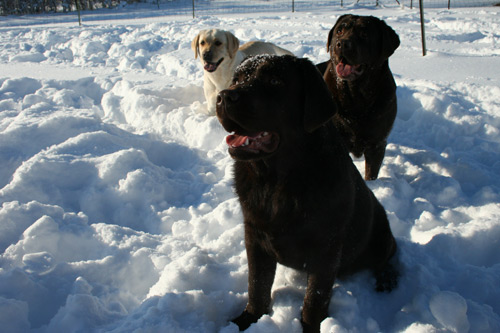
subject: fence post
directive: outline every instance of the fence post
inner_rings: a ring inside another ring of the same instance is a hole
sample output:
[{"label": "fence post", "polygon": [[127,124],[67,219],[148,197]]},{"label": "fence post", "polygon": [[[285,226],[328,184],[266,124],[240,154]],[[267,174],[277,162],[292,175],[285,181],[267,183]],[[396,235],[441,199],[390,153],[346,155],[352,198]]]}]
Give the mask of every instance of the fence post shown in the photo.
[{"label": "fence post", "polygon": [[292,0],[292,12],[294,12],[294,0]]},{"label": "fence post", "polygon": [[195,0],[192,0],[192,16],[194,20],[195,17]]},{"label": "fence post", "polygon": [[424,11],[423,4],[423,0],[419,0],[420,14],[421,28],[422,46],[423,56],[427,55],[426,54],[425,32],[424,17]]},{"label": "fence post", "polygon": [[79,26],[83,25],[82,24],[81,21],[80,6],[80,0],[75,0],[77,10],[78,14],[78,18]]}]

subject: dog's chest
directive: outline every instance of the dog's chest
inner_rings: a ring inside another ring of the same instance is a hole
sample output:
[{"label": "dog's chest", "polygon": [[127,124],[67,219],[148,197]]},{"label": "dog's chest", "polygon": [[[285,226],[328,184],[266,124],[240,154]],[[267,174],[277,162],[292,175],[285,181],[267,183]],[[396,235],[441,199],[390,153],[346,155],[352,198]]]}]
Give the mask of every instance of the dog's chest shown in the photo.
[{"label": "dog's chest", "polygon": [[326,253],[331,246],[335,231],[331,218],[318,219],[318,212],[324,209],[319,200],[313,200],[309,197],[311,192],[307,187],[297,188],[297,184],[276,183],[255,177],[250,182],[248,172],[240,175],[245,181],[238,180],[238,174],[236,174],[236,191],[239,197],[245,221],[245,227],[254,230],[254,241],[267,252],[275,257],[278,262],[286,266],[301,270],[314,269],[318,253]]},{"label": "dog's chest", "polygon": [[260,174],[259,171],[252,168],[243,167],[236,165],[235,172],[235,189],[240,201],[242,209],[245,219],[250,221],[260,228],[265,229],[278,228],[282,221],[298,213],[301,209],[301,199],[296,193],[295,189],[284,181],[279,181],[272,175],[266,174]]},{"label": "dog's chest", "polygon": [[275,229],[280,229],[283,221],[295,217],[302,212],[301,198],[296,196],[295,194],[287,189],[286,185],[279,185],[256,181],[249,187],[245,187],[245,189],[240,191],[237,189],[245,216],[260,228],[268,230]]}]

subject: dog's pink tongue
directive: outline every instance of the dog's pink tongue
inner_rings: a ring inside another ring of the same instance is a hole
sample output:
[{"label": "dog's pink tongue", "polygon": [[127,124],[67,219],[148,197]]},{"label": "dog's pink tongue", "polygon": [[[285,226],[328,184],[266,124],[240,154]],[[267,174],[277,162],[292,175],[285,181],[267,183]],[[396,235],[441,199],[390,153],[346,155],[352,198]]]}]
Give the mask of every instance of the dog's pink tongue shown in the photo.
[{"label": "dog's pink tongue", "polygon": [[242,136],[234,134],[230,135],[229,134],[226,138],[226,143],[231,147],[239,147],[243,145],[246,141],[248,138],[247,136]]},{"label": "dog's pink tongue", "polygon": [[336,67],[336,71],[338,75],[342,77],[346,77],[352,74],[353,70],[353,66],[349,65],[350,64],[339,63]]}]

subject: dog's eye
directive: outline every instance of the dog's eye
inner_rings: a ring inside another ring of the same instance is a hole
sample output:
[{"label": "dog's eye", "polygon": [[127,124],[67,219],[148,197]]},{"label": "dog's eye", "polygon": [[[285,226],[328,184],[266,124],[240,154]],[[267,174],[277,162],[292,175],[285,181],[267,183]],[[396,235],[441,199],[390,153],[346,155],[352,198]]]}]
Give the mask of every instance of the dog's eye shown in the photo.
[{"label": "dog's eye", "polygon": [[200,43],[200,45],[203,45],[201,46],[205,45],[205,41],[202,40]]},{"label": "dog's eye", "polygon": [[281,84],[281,81],[280,80],[275,78],[271,78],[269,82],[270,82],[271,85],[276,86]]},{"label": "dog's eye", "polygon": [[344,23],[342,23],[338,28],[336,32],[337,35],[339,36],[343,35],[344,31],[345,27],[346,29],[346,24]]},{"label": "dog's eye", "polygon": [[217,42],[216,40],[215,45],[218,46],[222,45],[222,42],[218,41]]}]

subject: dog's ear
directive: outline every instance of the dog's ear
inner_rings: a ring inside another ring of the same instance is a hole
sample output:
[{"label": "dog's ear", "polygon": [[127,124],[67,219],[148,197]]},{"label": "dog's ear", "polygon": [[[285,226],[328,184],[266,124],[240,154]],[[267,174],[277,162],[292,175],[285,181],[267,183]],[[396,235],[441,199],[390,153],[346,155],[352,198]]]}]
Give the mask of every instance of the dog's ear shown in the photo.
[{"label": "dog's ear", "polygon": [[381,45],[381,60],[385,60],[389,58],[400,45],[400,40],[398,36],[395,31],[382,20],[379,20],[379,29],[381,36],[382,40]]},{"label": "dog's ear", "polygon": [[198,33],[193,40],[191,44],[191,47],[195,54],[195,60],[198,56],[199,52],[199,43],[200,33]]},{"label": "dog's ear", "polygon": [[321,74],[314,64],[307,59],[297,59],[299,60],[302,72],[304,97],[304,109],[303,122],[305,131],[311,133],[333,117],[337,110],[337,108],[332,95],[325,82]]},{"label": "dog's ear", "polygon": [[330,55],[330,50],[331,42],[334,32],[336,28],[336,25],[334,25],[329,32],[328,36],[327,45],[327,51]]},{"label": "dog's ear", "polygon": [[230,32],[228,31],[226,31],[227,43],[227,49],[231,59],[232,58],[233,58],[238,50],[239,48],[239,43],[240,45],[239,39]]}]

